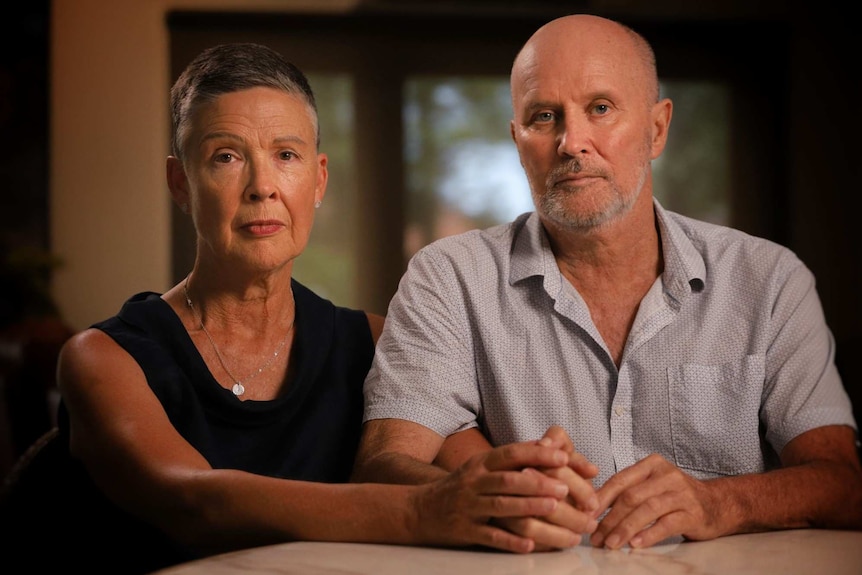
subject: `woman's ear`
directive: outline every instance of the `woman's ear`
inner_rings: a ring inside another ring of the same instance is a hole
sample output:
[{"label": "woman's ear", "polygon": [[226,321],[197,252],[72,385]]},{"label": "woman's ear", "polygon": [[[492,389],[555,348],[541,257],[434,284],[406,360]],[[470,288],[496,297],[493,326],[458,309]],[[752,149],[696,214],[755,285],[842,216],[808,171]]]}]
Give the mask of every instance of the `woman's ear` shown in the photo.
[{"label": "woman's ear", "polygon": [[189,189],[188,182],[182,162],[176,156],[168,156],[166,163],[166,180],[173,200],[182,211],[187,214],[189,213]]},{"label": "woman's ear", "polygon": [[328,170],[327,166],[328,162],[328,156],[324,153],[319,153],[318,156],[317,180],[315,190],[315,207],[319,207],[323,200],[326,191],[328,179]]}]

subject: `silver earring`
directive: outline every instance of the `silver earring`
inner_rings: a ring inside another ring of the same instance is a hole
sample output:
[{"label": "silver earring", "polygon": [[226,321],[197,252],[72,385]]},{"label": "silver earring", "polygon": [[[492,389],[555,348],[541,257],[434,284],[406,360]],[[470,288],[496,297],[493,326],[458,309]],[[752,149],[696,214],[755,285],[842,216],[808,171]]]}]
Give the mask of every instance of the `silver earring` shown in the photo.
[{"label": "silver earring", "polygon": [[319,200],[315,202],[314,206],[315,208],[319,208],[321,205],[321,201]]}]

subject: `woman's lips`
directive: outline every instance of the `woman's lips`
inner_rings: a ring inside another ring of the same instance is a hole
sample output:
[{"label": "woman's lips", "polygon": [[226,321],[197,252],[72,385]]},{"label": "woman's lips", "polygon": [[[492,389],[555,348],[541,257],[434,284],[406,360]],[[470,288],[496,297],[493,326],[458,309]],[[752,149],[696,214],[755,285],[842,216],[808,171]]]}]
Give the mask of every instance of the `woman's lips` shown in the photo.
[{"label": "woman's lips", "polygon": [[242,226],[246,230],[255,235],[271,235],[278,232],[284,227],[283,223],[277,220],[261,220],[251,222]]}]

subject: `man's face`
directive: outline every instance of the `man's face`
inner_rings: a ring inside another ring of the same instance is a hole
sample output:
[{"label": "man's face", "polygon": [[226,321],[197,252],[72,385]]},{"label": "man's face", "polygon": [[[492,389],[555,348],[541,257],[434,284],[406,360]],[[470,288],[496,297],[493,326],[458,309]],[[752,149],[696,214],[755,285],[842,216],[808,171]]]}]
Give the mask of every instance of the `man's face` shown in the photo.
[{"label": "man's face", "polygon": [[654,134],[656,106],[651,104],[641,64],[630,42],[586,33],[542,37],[524,49],[513,69],[512,90],[514,116],[511,129],[537,210],[543,218],[562,228],[586,230],[611,222],[628,212],[643,188],[651,192],[651,160],[660,154],[665,138],[656,144]]}]

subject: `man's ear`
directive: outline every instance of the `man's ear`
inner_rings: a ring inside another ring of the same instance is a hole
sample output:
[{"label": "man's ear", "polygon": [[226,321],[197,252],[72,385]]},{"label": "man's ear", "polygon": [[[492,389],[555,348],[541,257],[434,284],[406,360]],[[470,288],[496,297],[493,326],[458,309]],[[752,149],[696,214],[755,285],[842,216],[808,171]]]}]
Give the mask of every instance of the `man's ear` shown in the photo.
[{"label": "man's ear", "polygon": [[672,101],[666,98],[653,105],[651,113],[652,117],[652,132],[651,159],[654,160],[660,156],[665,147],[672,115]]},{"label": "man's ear", "polygon": [[189,213],[189,192],[188,179],[181,161],[176,156],[168,156],[166,162],[166,180],[173,200],[182,211],[187,214]]}]

